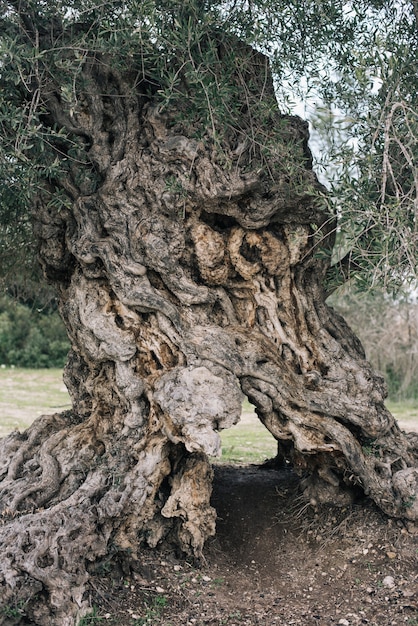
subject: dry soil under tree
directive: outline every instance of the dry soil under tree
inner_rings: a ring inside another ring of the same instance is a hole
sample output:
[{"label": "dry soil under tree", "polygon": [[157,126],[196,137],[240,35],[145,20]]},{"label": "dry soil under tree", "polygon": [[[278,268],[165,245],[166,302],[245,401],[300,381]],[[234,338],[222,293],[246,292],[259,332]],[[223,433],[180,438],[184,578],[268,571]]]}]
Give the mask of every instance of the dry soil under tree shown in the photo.
[{"label": "dry soil under tree", "polygon": [[140,567],[136,572],[124,572],[110,564],[91,578],[90,601],[105,624],[123,626],[150,624],[168,626],[329,626],[341,624],[347,626],[416,626],[418,622],[418,525],[390,519],[367,499],[346,507],[322,506],[313,507],[300,498],[299,480],[291,470],[267,470],[257,466],[218,466],[215,471],[213,503],[218,512],[217,536],[209,540],[199,567],[170,553],[146,551]]}]

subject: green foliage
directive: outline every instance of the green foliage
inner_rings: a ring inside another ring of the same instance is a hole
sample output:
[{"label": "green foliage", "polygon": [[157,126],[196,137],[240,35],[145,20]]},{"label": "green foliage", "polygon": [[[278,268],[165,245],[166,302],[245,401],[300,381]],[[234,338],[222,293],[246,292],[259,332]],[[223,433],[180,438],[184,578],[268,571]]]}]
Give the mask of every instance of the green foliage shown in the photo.
[{"label": "green foliage", "polygon": [[[0,11],[0,274],[10,271],[16,263],[32,271],[31,258],[26,241],[35,252],[29,212],[40,195],[56,212],[73,201],[66,182],[72,180],[81,186],[83,193],[92,193],[100,180],[97,164],[90,158],[88,137],[73,131],[73,114],[82,104],[86,89],[84,70],[92,58],[101,58],[103,69],[108,63],[132,76],[132,92],[147,97],[152,94],[162,110],[175,110],[174,123],[196,124],[196,134],[209,130],[215,145],[221,145],[220,137],[226,128],[236,126],[243,114],[238,105],[237,90],[247,89],[243,67],[238,68],[229,36],[236,31],[246,10],[236,5],[229,20],[224,3],[196,0],[131,1],[127,3],[110,0],[103,2],[84,0],[44,2],[29,0],[17,3],[11,0],[2,2]],[[51,123],[49,112],[57,103],[66,107],[58,125]],[[219,72],[218,46],[222,40],[230,62],[222,65],[224,73]],[[255,108],[260,104],[257,98],[247,104]],[[241,83],[233,74],[242,73]],[[255,143],[262,143],[263,137],[254,138]]]},{"label": "green foliage", "polygon": [[405,502],[404,500],[403,506],[408,509],[408,508],[412,508],[414,505],[416,500],[416,496],[410,496]]},{"label": "green foliage", "polygon": [[146,626],[147,624],[160,623],[160,620],[165,607],[167,606],[168,601],[167,597],[162,595],[158,595],[153,598],[151,602],[145,602],[144,616],[139,617],[135,619],[133,626]]},{"label": "green foliage", "polygon": [[[59,181],[74,179],[89,194],[100,183],[100,169],[90,154],[88,137],[72,132],[72,116],[82,104],[85,87],[85,69],[91,59],[100,59],[104,69],[110,63],[132,77],[132,91],[145,98],[152,96],[162,110],[169,111],[179,131],[185,122],[199,139],[204,131],[220,152],[224,138],[246,133],[268,169],[277,142],[271,108],[256,94],[264,89],[250,84],[261,77],[240,63],[236,38],[268,54],[272,60],[280,106],[289,108],[298,100],[315,103],[312,118],[319,140],[322,160],[332,192],[332,209],[338,216],[337,248],[333,259],[336,285],[349,275],[357,277],[357,287],[366,289],[377,282],[392,290],[417,279],[416,207],[418,200],[418,124],[417,17],[411,0],[361,0],[353,4],[340,0],[307,1],[261,0],[227,2],[210,0],[108,0],[78,0],[43,2],[36,0],[3,0],[0,5],[0,265],[3,274],[17,264],[32,272],[29,250],[35,251],[28,210],[40,194],[58,212],[72,201],[70,192]],[[248,95],[247,107],[261,123],[257,128],[243,124],[242,92]],[[59,125],[51,123],[48,114],[55,100],[66,108]],[[279,159],[284,169],[290,161],[283,149]],[[225,61],[220,68],[220,48]],[[230,167],[226,156],[223,164]]]},{"label": "green foliage", "polygon": [[362,447],[363,453],[367,456],[372,456],[379,457],[380,455],[380,446],[373,440],[369,440],[363,443]]},{"label": "green foliage", "polygon": [[4,295],[0,300],[0,364],[34,368],[63,367],[69,348],[69,344],[62,321],[56,311],[44,311],[30,308]]},{"label": "green foliage", "polygon": [[4,605],[0,608],[0,620],[2,617],[5,621],[3,622],[6,623],[10,626],[17,625],[21,623],[22,619],[25,615],[25,602],[21,601],[12,601],[12,603]]},{"label": "green foliage", "polygon": [[97,607],[93,607],[91,612],[80,620],[78,626],[92,626],[101,622],[105,620],[104,619],[101,615],[100,617]]},{"label": "green foliage", "polygon": [[413,3],[408,0],[397,2],[387,1],[378,3],[360,2],[355,10],[364,12],[366,19],[362,28],[356,27],[352,46],[333,68],[313,88],[321,105],[310,113],[321,155],[320,164],[331,188],[331,195],[338,218],[337,244],[334,254],[336,275],[342,269],[345,276],[354,278],[357,290],[366,290],[379,286],[394,294],[417,285],[418,240],[416,236],[416,210],[418,199],[418,101],[417,58],[415,52],[418,38],[417,17]]}]

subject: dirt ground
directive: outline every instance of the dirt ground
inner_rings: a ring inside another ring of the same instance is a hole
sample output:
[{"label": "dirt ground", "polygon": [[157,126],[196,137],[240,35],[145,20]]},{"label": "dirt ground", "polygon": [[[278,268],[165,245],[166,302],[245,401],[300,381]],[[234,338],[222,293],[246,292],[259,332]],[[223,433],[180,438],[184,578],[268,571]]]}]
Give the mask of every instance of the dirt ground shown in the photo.
[{"label": "dirt ground", "polygon": [[387,518],[366,499],[348,508],[323,507],[316,509],[302,501],[298,495],[298,478],[289,470],[275,471],[256,466],[222,466],[215,467],[213,503],[218,513],[217,534],[207,545],[203,562],[199,566],[157,551],[145,551],[138,571],[124,574],[109,564],[110,569],[92,579],[90,590],[95,613],[81,624],[105,624],[121,626],[161,625],[166,626],[264,626],[317,625],[418,626],[418,526]]}]

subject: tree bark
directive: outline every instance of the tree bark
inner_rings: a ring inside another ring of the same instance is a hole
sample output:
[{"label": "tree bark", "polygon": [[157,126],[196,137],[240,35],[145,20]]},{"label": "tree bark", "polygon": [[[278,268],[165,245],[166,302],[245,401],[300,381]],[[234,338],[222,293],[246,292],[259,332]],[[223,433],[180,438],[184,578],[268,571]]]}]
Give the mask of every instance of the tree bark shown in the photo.
[{"label": "tree bark", "polygon": [[[155,97],[146,95],[144,81],[134,88],[132,74],[120,75],[108,59],[89,58],[83,67],[83,90],[78,93],[78,107],[72,111],[49,89],[46,123],[61,126],[88,145],[89,165],[72,164],[65,179],[47,183],[46,191],[64,190],[72,202],[58,212],[40,197],[35,208],[36,231],[40,242],[40,257],[46,277],[57,286],[61,311],[72,345],[64,378],[72,399],[72,411],[39,418],[25,433],[14,432],[1,442],[0,494],[2,515],[0,575],[4,624],[11,623],[5,608],[16,606],[24,623],[70,625],[86,610],[85,587],[93,564],[110,553],[134,565],[142,545],[170,544],[199,559],[206,539],[214,534],[216,513],[210,504],[212,478],[211,457],[220,454],[220,430],[239,422],[243,392],[255,406],[258,417],[280,444],[281,454],[301,474],[306,497],[312,501],[349,501],[354,487],[369,495],[389,516],[418,519],[417,446],[402,433],[384,405],[385,383],[371,368],[356,337],[338,315],[325,304],[325,282],[329,256],[315,256],[319,242],[331,249],[333,224],[321,198],[323,192],[310,167],[306,123],[278,113],[266,58],[237,43],[235,53],[240,56],[240,72],[233,75],[242,96],[241,129],[225,130],[220,145],[206,128],[196,139],[197,122],[159,111]],[[270,146],[267,157],[249,132],[257,124]],[[267,112],[264,119],[254,119],[250,103],[263,103]],[[226,51],[219,45],[220,67]]]}]

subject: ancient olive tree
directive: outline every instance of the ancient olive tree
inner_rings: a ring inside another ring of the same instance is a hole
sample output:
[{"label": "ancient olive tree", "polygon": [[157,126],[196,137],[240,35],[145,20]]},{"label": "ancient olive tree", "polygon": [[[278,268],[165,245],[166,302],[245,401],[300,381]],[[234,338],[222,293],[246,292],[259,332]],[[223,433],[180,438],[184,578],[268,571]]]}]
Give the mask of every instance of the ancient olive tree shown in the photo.
[{"label": "ancient olive tree", "polygon": [[[135,565],[143,545],[171,544],[199,558],[206,539],[215,532],[216,513],[211,506],[212,457],[220,453],[219,431],[239,421],[243,393],[254,403],[258,417],[280,444],[280,458],[289,461],[302,476],[305,497],[318,501],[347,501],[356,489],[368,495],[389,515],[417,520],[417,450],[384,407],[385,384],[367,363],[360,343],[340,317],[325,304],[329,255],[316,255],[317,244],[329,249],[333,247],[333,220],[311,166],[306,125],[300,120],[279,114],[267,57],[214,26],[200,29],[199,15],[183,10],[168,15],[164,2],[151,13],[148,2],[135,4],[136,23],[129,38],[111,37],[128,16],[122,4],[76,7],[17,1],[2,4],[3,18],[8,24],[9,48],[3,50],[2,65],[15,67],[15,82],[3,69],[4,105],[21,112],[20,124],[28,130],[3,166],[14,168],[9,184],[24,170],[21,180],[36,181],[30,188],[33,221],[43,273],[56,288],[61,312],[72,346],[64,376],[72,401],[72,411],[38,418],[26,432],[11,434],[0,442],[1,559],[0,564],[1,606],[17,606],[25,624],[72,624],[85,609],[85,585],[94,564],[110,555]],[[15,142],[14,129],[3,114],[3,146]],[[188,45],[180,49],[176,38],[181,27],[190,34]]]}]

